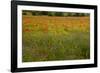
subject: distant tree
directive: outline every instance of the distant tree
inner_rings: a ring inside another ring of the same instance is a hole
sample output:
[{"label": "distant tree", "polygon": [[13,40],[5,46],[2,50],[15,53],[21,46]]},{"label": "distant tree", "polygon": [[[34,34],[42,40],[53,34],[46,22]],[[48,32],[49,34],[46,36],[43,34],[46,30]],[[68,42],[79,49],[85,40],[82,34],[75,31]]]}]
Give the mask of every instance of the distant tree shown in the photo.
[{"label": "distant tree", "polygon": [[48,12],[48,16],[52,16],[52,13],[50,12]]},{"label": "distant tree", "polygon": [[78,13],[78,16],[89,16],[89,14],[87,13]]},{"label": "distant tree", "polygon": [[55,12],[48,12],[48,15],[51,16],[55,16]]},{"label": "distant tree", "polygon": [[90,16],[90,14],[88,13],[84,13],[85,16]]},{"label": "distant tree", "polygon": [[55,12],[55,16],[63,16],[63,13],[61,12]]},{"label": "distant tree", "polygon": [[22,12],[23,15],[32,15],[32,11],[24,10]]},{"label": "distant tree", "polygon": [[41,15],[48,15],[48,12],[47,11],[43,11],[42,10]]},{"label": "distant tree", "polygon": [[68,14],[69,13],[65,12],[64,11],[63,16],[68,16]]},{"label": "distant tree", "polygon": [[68,12],[68,16],[72,16],[74,15],[70,12]]},{"label": "distant tree", "polygon": [[41,15],[41,12],[39,11],[35,11],[35,15]]},{"label": "distant tree", "polygon": [[22,15],[27,15],[27,13],[26,12],[22,12]]},{"label": "distant tree", "polygon": [[22,13],[22,15],[27,15],[26,11],[23,10]]},{"label": "distant tree", "polygon": [[36,11],[32,11],[32,15],[36,15]]},{"label": "distant tree", "polygon": [[79,14],[75,13],[71,13],[71,16],[77,16]]}]

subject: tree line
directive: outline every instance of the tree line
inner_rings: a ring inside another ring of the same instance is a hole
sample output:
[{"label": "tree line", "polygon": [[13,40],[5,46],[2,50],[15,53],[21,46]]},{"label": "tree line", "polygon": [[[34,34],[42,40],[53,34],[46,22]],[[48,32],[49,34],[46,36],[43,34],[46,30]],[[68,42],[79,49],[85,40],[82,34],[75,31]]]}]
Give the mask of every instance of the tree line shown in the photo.
[{"label": "tree line", "polygon": [[42,11],[33,11],[23,10],[22,13],[24,15],[29,15],[40,16],[44,15],[53,16],[89,16],[89,13],[81,13],[69,12],[54,12]]}]

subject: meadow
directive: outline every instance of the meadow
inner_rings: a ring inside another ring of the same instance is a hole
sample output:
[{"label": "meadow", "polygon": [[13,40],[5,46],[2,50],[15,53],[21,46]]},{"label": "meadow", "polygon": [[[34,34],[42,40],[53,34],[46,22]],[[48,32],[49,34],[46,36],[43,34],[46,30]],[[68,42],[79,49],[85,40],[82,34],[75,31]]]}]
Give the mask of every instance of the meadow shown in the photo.
[{"label": "meadow", "polygon": [[68,17],[54,16],[43,15],[41,16],[23,15],[22,18],[22,61],[25,62],[30,62],[47,61],[65,60],[76,60],[89,59],[90,57],[90,20],[89,16],[66,16]]}]

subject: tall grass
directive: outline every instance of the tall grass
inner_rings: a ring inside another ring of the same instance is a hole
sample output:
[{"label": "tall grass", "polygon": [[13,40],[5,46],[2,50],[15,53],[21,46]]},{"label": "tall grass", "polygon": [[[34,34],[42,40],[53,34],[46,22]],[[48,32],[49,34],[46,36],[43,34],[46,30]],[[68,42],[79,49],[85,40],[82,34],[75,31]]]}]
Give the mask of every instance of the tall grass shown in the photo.
[{"label": "tall grass", "polygon": [[89,40],[90,42],[89,37],[89,33],[83,32],[71,32],[67,35],[61,34],[63,35],[56,35],[49,33],[45,33],[45,34],[42,32],[34,32],[36,33],[31,34],[33,33],[24,33],[23,38],[23,60],[24,62],[37,61],[43,61],[58,60],[70,60],[74,59],[72,60],[79,59],[88,59],[90,56],[90,47],[89,44],[90,44]]}]

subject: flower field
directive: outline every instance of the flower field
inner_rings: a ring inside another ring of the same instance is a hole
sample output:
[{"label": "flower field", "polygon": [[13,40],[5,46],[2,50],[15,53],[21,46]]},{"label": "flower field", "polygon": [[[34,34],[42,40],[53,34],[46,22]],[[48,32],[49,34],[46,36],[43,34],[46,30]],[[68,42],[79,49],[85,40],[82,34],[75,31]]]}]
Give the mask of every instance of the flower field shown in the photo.
[{"label": "flower field", "polygon": [[83,17],[75,16],[62,17],[60,16],[49,16],[45,15],[41,16],[23,15],[22,18],[22,61],[25,62],[30,62],[47,61],[65,60],[74,60],[89,59],[90,57],[90,20],[89,16],[81,16]]}]

